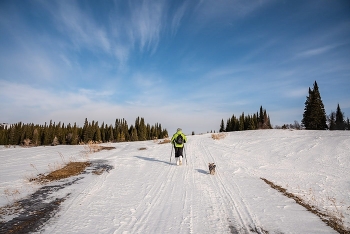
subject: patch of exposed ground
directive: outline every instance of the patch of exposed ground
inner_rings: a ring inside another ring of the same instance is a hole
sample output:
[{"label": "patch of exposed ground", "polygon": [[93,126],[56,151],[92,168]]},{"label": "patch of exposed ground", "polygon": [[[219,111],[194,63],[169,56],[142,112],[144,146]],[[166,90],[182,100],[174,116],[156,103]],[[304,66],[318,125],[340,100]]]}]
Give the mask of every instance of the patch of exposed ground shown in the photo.
[{"label": "patch of exposed ground", "polygon": [[[35,180],[35,181],[45,185],[39,189],[34,193],[23,199],[15,202],[11,205],[9,205],[0,208],[0,233],[27,233],[40,231],[47,221],[55,215],[59,210],[61,203],[65,201],[70,196],[70,192],[63,197],[59,197],[55,196],[55,193],[84,179],[84,175],[78,176],[76,175],[94,173],[92,174],[101,175],[104,171],[108,172],[113,169],[113,166],[109,165],[107,161],[103,160],[96,160],[98,161],[84,162],[71,162],[64,167],[47,175],[39,175]],[[58,181],[53,185],[47,185],[53,181]]]},{"label": "patch of exposed ground", "polygon": [[78,175],[82,173],[85,169],[86,167],[90,166],[90,162],[69,162],[67,165],[60,169],[53,171],[46,175],[41,174],[37,177],[30,180],[35,181],[41,183],[45,183],[57,180],[59,180]]},{"label": "patch of exposed ground", "polygon": [[296,203],[297,203],[305,208],[312,213],[316,215],[325,223],[336,231],[343,234],[350,234],[350,230],[346,229],[343,224],[341,219],[338,217],[332,217],[322,212],[315,207],[309,204],[299,197],[291,193],[287,192],[288,191],[284,188],[280,186],[276,185],[272,182],[264,178],[259,178],[261,179],[266,183],[276,190],[283,194],[283,195],[296,201]]},{"label": "patch of exposed ground", "polygon": [[105,172],[109,173],[110,169],[111,170],[115,168],[107,163],[109,162],[105,160],[94,160],[91,166],[92,173],[96,175],[100,175],[104,173]]},{"label": "patch of exposed ground", "polygon": [[106,146],[101,146],[100,150],[111,150],[116,149],[116,147]]}]

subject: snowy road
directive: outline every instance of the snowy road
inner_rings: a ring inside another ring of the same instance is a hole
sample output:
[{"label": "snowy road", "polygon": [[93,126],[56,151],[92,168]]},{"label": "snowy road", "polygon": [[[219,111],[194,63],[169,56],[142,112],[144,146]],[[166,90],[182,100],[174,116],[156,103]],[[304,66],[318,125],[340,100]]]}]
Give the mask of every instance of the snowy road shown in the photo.
[{"label": "snowy road", "polygon": [[[312,189],[315,201],[324,201],[324,194],[331,195],[343,203],[345,221],[348,221],[349,193],[338,186],[349,186],[348,182],[350,177],[345,171],[350,168],[348,150],[350,146],[349,133],[337,136],[329,132],[284,131],[272,130],[270,131],[252,131],[244,133],[230,133],[225,139],[213,141],[209,134],[198,136],[189,136],[189,141],[186,146],[187,165],[178,166],[174,165],[174,158],[169,162],[171,150],[170,144],[157,144],[153,141],[111,144],[117,149],[109,151],[103,151],[90,155],[90,160],[106,163],[114,167],[114,169],[101,175],[85,174],[84,179],[58,192],[54,196],[62,197],[70,193],[69,197],[61,206],[60,210],[44,227],[40,232],[47,233],[268,233],[337,233],[327,226],[316,216],[300,206],[293,200],[282,195],[259,178],[265,177],[287,187],[288,191],[300,193]],[[337,154],[332,156],[335,160],[331,160],[323,148],[335,143],[334,139],[341,140],[342,144],[337,147]],[[81,152],[71,147],[59,146],[54,150],[70,155]],[[50,146],[27,150],[28,154],[42,155]],[[209,162],[215,162],[217,166],[216,175],[209,175],[207,166]],[[332,170],[323,166],[328,160],[333,161]],[[148,148],[145,150],[138,150],[142,147]],[[0,155],[6,154],[4,149]],[[325,176],[326,180],[321,179]]]}]

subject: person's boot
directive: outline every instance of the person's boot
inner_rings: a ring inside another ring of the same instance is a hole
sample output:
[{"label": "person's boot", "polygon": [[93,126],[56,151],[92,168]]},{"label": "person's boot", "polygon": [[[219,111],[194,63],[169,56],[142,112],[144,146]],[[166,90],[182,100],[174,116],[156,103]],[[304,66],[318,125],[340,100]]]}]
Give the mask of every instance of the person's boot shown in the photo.
[{"label": "person's boot", "polygon": [[179,159],[179,164],[182,165],[182,158],[184,157],[180,156]]},{"label": "person's boot", "polygon": [[180,163],[178,156],[176,159],[176,164],[179,165]]}]

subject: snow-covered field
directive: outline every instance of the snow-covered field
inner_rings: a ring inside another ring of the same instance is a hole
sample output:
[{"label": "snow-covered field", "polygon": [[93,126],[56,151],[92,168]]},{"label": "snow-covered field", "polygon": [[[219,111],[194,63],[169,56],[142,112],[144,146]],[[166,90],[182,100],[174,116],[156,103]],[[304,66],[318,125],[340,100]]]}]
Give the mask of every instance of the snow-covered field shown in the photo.
[{"label": "snow-covered field", "polygon": [[[174,158],[169,162],[171,151],[171,144],[158,144],[152,141],[109,144],[116,147],[114,150],[88,154],[88,158],[93,162],[111,165],[115,168],[100,175],[88,173],[77,176],[82,179],[49,195],[47,200],[68,196],[54,217],[47,221],[40,232],[45,233],[262,233],[336,233],[333,229],[327,226],[319,218],[266,184],[261,178],[265,178],[299,196],[322,211],[342,218],[346,226],[350,228],[350,131],[301,131],[279,130],[262,130],[227,133],[225,139],[213,140],[210,134],[189,137],[185,149],[188,165],[174,166]],[[8,203],[32,193],[41,186],[28,182],[29,178],[41,173],[46,173],[56,165],[69,160],[84,161],[87,155],[85,146],[67,146],[24,148],[6,148],[0,145],[0,206],[4,206]],[[208,162],[215,162],[217,166],[215,175],[208,175]],[[4,216],[3,221],[11,220],[12,216]]]}]

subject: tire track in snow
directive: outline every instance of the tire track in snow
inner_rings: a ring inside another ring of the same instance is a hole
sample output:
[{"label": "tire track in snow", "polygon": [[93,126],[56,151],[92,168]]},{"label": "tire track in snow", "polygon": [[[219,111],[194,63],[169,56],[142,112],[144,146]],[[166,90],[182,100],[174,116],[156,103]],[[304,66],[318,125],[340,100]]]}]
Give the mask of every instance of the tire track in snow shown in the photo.
[{"label": "tire track in snow", "polygon": [[147,225],[150,218],[152,218],[150,214],[151,214],[154,209],[159,206],[164,195],[164,193],[167,189],[165,188],[170,185],[167,180],[164,180],[164,178],[172,178],[174,175],[174,168],[170,168],[167,172],[164,169],[162,174],[158,176],[157,180],[141,202],[139,206],[135,210],[135,215],[133,215],[134,219],[132,221],[128,226],[133,226],[132,233],[147,233]]},{"label": "tire track in snow", "polygon": [[[192,204],[193,198],[193,188],[194,184],[193,171],[193,164],[186,164],[186,159],[184,159],[184,164],[181,166],[172,165],[156,168],[161,171],[161,175],[153,176],[151,178],[157,178],[152,187],[143,198],[140,204],[135,211],[133,215],[134,219],[126,225],[132,228],[132,233],[193,233],[193,208]],[[118,230],[114,233],[121,233]],[[160,152],[161,156],[165,152]]]},{"label": "tire track in snow", "polygon": [[[263,233],[260,229],[258,223],[254,219],[246,203],[245,203],[238,185],[234,180],[229,181],[223,177],[219,171],[217,171],[215,176],[211,178],[212,185],[217,188],[220,194],[220,200],[216,199],[213,199],[214,204],[221,201],[220,205],[225,212],[225,213],[220,215],[226,215],[229,221],[229,225],[231,232],[246,233],[255,232],[259,233]],[[216,161],[209,149],[200,142],[200,146],[205,154],[206,158],[211,160],[212,163]],[[206,159],[202,158],[202,162]],[[232,189],[231,185],[235,185]],[[223,223],[223,225],[227,225],[227,223]],[[209,162],[203,162],[207,164]],[[232,216],[233,220],[230,220]],[[214,179],[217,178],[218,180]]]},{"label": "tire track in snow", "polygon": [[[134,227],[132,233],[142,232],[144,228],[144,224],[149,215],[151,211],[155,206],[157,201],[161,194],[161,192],[165,185],[163,179],[166,174],[164,169],[162,172],[153,183],[144,197],[140,202],[140,204],[135,208],[130,208],[131,214],[131,218],[126,220],[118,220],[121,224],[113,233],[120,233],[126,230],[130,230],[130,227]],[[151,186],[148,183],[147,186]],[[142,231],[136,231],[140,229]]]},{"label": "tire track in snow", "polygon": [[[235,220],[229,220],[234,215],[230,215],[230,210],[226,206],[227,202],[223,200],[227,197],[223,195],[217,188],[214,177],[209,176],[207,170],[197,169],[198,173],[194,173],[196,181],[197,192],[196,196],[196,200],[193,201],[194,208],[195,210],[194,215],[197,217],[192,221],[194,221],[193,225],[195,229],[193,233],[198,233],[198,230],[206,230],[209,234],[210,232],[221,233],[226,233],[230,231],[230,222],[235,222]],[[204,165],[207,167],[209,161],[207,161],[208,155],[200,140],[191,142],[191,146],[193,146],[192,155],[195,159],[194,161],[200,169]],[[204,208],[205,212],[202,212]]]},{"label": "tire track in snow", "polygon": [[[143,156],[133,156],[144,161],[133,162],[133,166],[128,166],[130,170],[137,170],[137,174],[143,177],[136,183],[139,187],[139,194],[131,199],[134,201],[124,207],[122,204],[122,214],[116,215],[113,221],[115,226],[114,233],[121,233],[125,232],[136,233],[188,233],[191,226],[191,203],[187,202],[191,200],[192,194],[191,190],[187,190],[188,181],[192,181],[190,178],[191,173],[185,163],[182,167],[175,166],[172,158],[172,164],[168,164],[170,149],[170,143],[169,146],[163,145],[157,145],[156,150],[152,151],[152,155],[147,155],[147,151]],[[125,180],[124,183],[130,183],[135,184],[131,181],[127,182]],[[137,190],[133,185],[132,191]]]}]

